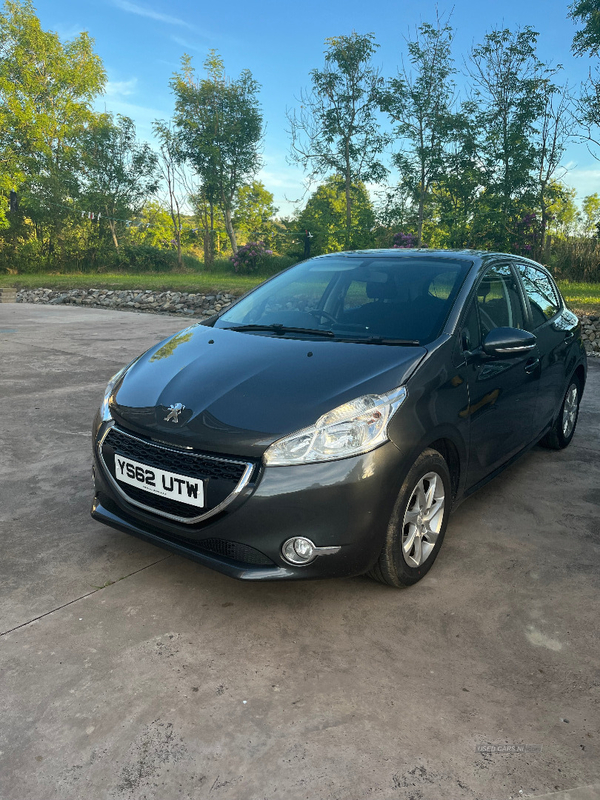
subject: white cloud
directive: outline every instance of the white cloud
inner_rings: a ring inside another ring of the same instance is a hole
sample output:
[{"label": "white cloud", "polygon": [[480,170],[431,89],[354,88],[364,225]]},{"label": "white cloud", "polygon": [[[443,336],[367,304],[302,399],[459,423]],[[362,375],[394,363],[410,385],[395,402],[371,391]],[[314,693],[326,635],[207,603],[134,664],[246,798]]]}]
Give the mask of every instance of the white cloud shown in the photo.
[{"label": "white cloud", "polygon": [[136,89],[138,80],[137,78],[131,78],[130,80],[124,81],[108,81],[105,88],[105,97],[110,100],[133,95]]},{"label": "white cloud", "polygon": [[124,99],[118,96],[108,98],[99,98],[95,105],[97,111],[123,115],[129,117],[134,121],[136,128],[136,134],[139,139],[154,143],[154,136],[152,126],[153,121],[157,119],[168,118],[171,112],[169,109],[154,108],[131,103]]},{"label": "white cloud", "polygon": [[113,0],[113,4],[118,8],[123,11],[151,19],[166,24],[185,27],[194,30],[194,26],[188,22],[180,18],[159,12],[128,0]]},{"label": "white cloud", "polygon": [[563,179],[564,184],[576,189],[579,200],[590,194],[596,193],[600,194],[600,168],[587,167],[585,168],[575,168],[570,170]]},{"label": "white cloud", "polygon": [[54,26],[54,30],[63,42],[72,40],[81,34],[85,30],[85,26],[71,23],[69,24],[60,23]]},{"label": "white cloud", "polygon": [[200,51],[205,52],[205,50],[183,38],[175,35],[171,35],[171,40],[184,49],[186,52],[192,50]]}]

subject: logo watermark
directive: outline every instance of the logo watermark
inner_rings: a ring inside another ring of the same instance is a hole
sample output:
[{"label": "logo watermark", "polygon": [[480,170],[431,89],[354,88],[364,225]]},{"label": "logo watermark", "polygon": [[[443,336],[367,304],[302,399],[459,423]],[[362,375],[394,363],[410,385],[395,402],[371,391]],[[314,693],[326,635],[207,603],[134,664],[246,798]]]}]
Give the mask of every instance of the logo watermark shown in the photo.
[{"label": "logo watermark", "polygon": [[499,753],[515,753],[538,752],[542,752],[542,745],[528,744],[478,744],[475,749],[477,753],[488,753],[492,754]]}]

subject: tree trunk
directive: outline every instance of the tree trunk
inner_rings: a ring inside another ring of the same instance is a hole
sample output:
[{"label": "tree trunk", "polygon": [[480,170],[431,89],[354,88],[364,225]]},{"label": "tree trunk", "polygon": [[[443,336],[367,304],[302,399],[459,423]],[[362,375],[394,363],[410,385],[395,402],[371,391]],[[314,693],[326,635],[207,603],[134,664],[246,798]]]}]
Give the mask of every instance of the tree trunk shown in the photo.
[{"label": "tree trunk", "polygon": [[225,208],[224,211],[225,225],[226,231],[229,237],[231,244],[233,253],[236,254],[238,249],[237,244],[236,237],[232,222],[231,213],[230,208]]},{"label": "tree trunk", "polygon": [[214,262],[214,246],[213,231],[206,227],[203,233],[204,261],[205,269],[212,269]]},{"label": "tree trunk", "polygon": [[351,231],[352,227],[351,218],[351,210],[352,206],[351,197],[351,178],[350,171],[349,148],[349,143],[347,139],[346,144],[346,163],[345,186],[346,210],[346,226],[345,249],[350,249],[351,245]]},{"label": "tree trunk", "polygon": [[117,251],[118,253],[119,251],[119,245],[118,240],[116,234],[116,228],[115,221],[111,219],[109,219],[109,225],[113,241],[114,244]]},{"label": "tree trunk", "polygon": [[424,198],[425,194],[423,186],[421,185],[420,191],[418,211],[418,219],[417,242],[417,247],[421,249],[422,243],[422,231],[423,227],[424,207]]},{"label": "tree trunk", "polygon": [[179,268],[182,268],[182,260],[181,237],[181,231],[177,231],[176,241],[177,245],[177,259]]}]

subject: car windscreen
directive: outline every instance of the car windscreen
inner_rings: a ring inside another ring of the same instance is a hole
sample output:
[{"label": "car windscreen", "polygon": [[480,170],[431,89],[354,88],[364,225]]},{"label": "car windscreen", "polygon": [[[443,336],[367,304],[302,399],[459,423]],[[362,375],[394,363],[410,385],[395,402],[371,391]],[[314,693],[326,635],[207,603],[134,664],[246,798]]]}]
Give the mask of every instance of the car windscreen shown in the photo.
[{"label": "car windscreen", "polygon": [[[325,257],[308,260],[285,272],[259,287],[221,316],[216,323],[216,327],[231,328],[241,326],[303,328],[302,335],[327,331],[339,340],[373,340],[377,337],[428,343],[440,334],[456,296],[472,263],[468,259],[416,255],[392,257]],[[290,335],[300,335],[292,330]]]}]

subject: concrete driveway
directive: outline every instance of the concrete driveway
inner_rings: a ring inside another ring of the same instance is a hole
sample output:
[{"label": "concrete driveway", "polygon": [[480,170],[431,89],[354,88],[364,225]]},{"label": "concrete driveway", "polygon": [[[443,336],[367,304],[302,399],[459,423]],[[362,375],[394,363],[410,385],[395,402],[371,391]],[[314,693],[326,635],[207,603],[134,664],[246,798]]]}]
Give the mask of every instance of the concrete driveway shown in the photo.
[{"label": "concrete driveway", "polygon": [[[452,517],[442,554],[427,578],[408,591],[394,591],[363,578],[309,583],[243,584],[91,521],[90,422],[109,376],[136,354],[186,324],[178,318],[67,307],[0,305],[0,630],[1,662],[0,797],[4,800],[154,799],[373,800],[491,800],[545,795],[580,800],[600,797],[600,661],[598,644],[600,541],[600,364],[592,363],[578,431],[570,448],[558,453],[537,448],[466,503]],[[532,746],[525,752],[477,752],[477,746]]]}]

